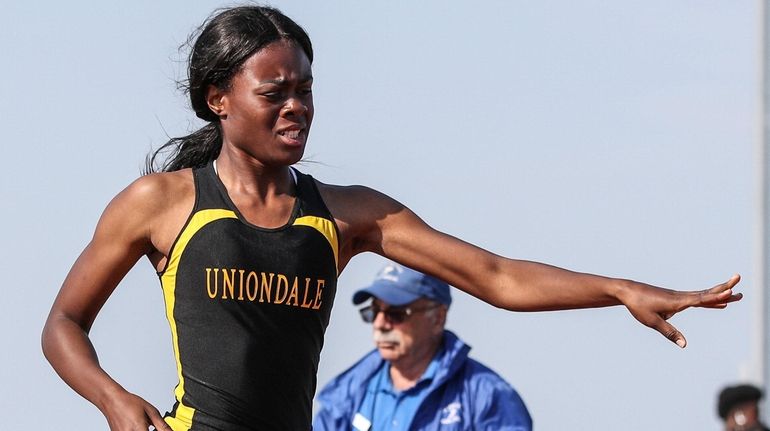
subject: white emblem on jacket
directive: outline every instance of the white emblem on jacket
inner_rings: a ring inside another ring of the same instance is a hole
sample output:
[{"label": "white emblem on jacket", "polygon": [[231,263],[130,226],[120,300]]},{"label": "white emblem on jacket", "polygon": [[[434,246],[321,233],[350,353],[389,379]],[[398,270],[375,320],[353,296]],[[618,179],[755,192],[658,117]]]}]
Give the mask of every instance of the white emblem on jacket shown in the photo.
[{"label": "white emblem on jacket", "polygon": [[458,402],[453,402],[448,405],[442,409],[442,417],[439,422],[444,425],[447,425],[456,423],[461,422],[461,417],[460,412],[463,406]]},{"label": "white emblem on jacket", "polygon": [[360,413],[356,413],[353,419],[352,424],[355,430],[362,431],[369,431],[372,425],[370,421]]}]

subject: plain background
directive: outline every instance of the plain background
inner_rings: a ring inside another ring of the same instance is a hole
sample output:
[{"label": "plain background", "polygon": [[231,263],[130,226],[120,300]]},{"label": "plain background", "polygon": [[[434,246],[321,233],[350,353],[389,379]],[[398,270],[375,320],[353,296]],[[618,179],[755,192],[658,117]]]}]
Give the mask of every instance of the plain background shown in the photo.
[{"label": "plain background", "polygon": [[[757,378],[757,267],[760,23],[758,2],[729,0],[667,1],[480,1],[274,2],[307,29],[315,45],[315,118],[303,170],[328,183],[369,185],[405,203],[435,227],[503,255],[546,262],[576,270],[636,279],[676,289],[703,289],[741,272],[745,300],[723,311],[691,310],[671,320],[689,339],[684,351],[635,321],[623,308],[528,314],[503,312],[456,291],[448,326],[473,346],[472,355],[500,373],[521,392],[540,430],[717,430],[715,398],[722,385]],[[184,76],[184,53],[177,49],[212,10],[228,2],[140,1],[4,2],[0,19],[0,119],[5,163],[0,171],[0,196],[4,236],[0,262],[4,283],[1,296],[0,429],[106,430],[101,413],[68,388],[46,363],[39,349],[39,334],[54,296],[110,199],[139,175],[147,151],[199,125],[174,82]],[[171,408],[176,375],[161,291],[151,266],[144,260],[124,279],[97,319],[92,335],[103,366],[120,382],[165,411]],[[370,328],[359,320],[349,295],[369,282],[385,261],[371,254],[355,258],[340,278],[338,295],[319,371],[320,386],[371,348]]]}]

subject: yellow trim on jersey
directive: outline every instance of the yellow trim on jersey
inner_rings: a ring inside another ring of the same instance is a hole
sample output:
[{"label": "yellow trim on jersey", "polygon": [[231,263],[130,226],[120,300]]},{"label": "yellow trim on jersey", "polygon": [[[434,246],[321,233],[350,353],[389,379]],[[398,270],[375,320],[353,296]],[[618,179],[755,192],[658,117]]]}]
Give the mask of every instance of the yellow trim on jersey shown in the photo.
[{"label": "yellow trim on jersey", "polygon": [[171,428],[174,431],[189,431],[192,425],[192,416],[195,410],[186,406],[183,406],[180,402],[176,409],[174,417],[165,417],[164,420]]},{"label": "yellow trim on jersey", "polygon": [[214,209],[207,209],[195,213],[180,235],[171,253],[167,267],[161,278],[161,284],[163,289],[166,308],[166,316],[171,328],[172,340],[178,375],[179,382],[174,392],[178,403],[174,417],[165,418],[166,422],[171,426],[174,431],[188,431],[192,425],[192,421],[195,410],[183,404],[182,399],[184,392],[184,381],[180,357],[176,324],[174,317],[175,294],[177,270],[181,256],[192,237],[202,228],[209,223],[218,220],[228,218],[238,218],[232,210]]},{"label": "yellow trim on jersey", "polygon": [[339,248],[337,232],[332,221],[324,218],[313,216],[304,216],[304,217],[297,218],[293,224],[295,226],[299,225],[312,227],[322,234],[328,241],[333,251],[335,262],[335,267],[339,274],[338,248]]}]

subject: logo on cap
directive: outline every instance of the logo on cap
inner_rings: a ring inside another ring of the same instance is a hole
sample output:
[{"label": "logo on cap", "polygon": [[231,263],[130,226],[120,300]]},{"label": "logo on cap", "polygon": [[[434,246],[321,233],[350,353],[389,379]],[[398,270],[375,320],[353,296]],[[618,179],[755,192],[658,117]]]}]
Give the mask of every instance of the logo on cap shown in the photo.
[{"label": "logo on cap", "polygon": [[403,273],[404,271],[403,267],[393,264],[389,264],[383,268],[380,272],[377,277],[378,279],[387,280],[396,283],[399,279],[399,275]]}]

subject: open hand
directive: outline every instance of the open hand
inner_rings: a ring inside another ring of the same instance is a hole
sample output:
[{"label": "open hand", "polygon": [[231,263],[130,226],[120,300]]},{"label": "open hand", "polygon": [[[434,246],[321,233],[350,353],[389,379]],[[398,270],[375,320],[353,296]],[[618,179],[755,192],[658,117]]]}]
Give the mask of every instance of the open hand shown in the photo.
[{"label": "open hand", "polygon": [[730,303],[740,300],[744,296],[740,293],[734,294],[732,289],[740,280],[740,275],[736,274],[728,280],[709,289],[700,291],[686,292],[665,289],[639,283],[633,283],[621,296],[621,300],[635,318],[643,324],[658,331],[664,336],[682,348],[686,347],[686,340],[682,333],[667,321],[677,313],[691,307],[711,308],[720,309],[724,308]]}]

